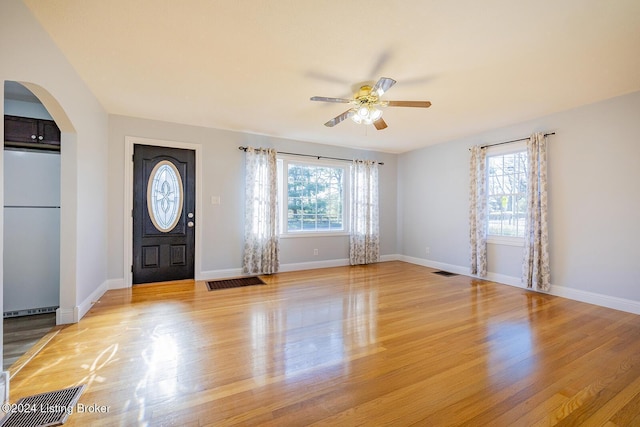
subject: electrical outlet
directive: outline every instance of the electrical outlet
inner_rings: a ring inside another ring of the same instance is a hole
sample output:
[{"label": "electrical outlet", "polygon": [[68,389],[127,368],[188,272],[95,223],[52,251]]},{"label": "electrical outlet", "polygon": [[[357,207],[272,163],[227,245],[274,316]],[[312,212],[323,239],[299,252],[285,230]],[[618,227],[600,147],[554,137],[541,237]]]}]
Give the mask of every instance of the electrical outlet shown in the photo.
[{"label": "electrical outlet", "polygon": [[314,249],[313,254],[315,256],[319,255],[318,254],[318,249]]}]

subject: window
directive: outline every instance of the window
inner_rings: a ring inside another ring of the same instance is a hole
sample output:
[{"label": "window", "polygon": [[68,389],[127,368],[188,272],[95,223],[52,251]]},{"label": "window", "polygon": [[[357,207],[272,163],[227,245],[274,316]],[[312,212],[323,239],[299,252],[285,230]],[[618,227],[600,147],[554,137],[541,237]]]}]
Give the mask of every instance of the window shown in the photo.
[{"label": "window", "polygon": [[285,158],[280,158],[278,164],[280,207],[280,230],[283,235],[298,235],[310,233],[343,233],[347,230],[345,213],[346,199],[345,189],[349,189],[346,183],[348,179],[348,166],[325,162],[309,162]]},{"label": "window", "polygon": [[520,149],[521,151],[495,154],[487,153],[487,188],[488,216],[487,233],[490,240],[492,237],[507,238],[506,240],[519,241],[524,237],[526,220],[527,204],[526,192],[528,175],[527,166],[527,151]]}]

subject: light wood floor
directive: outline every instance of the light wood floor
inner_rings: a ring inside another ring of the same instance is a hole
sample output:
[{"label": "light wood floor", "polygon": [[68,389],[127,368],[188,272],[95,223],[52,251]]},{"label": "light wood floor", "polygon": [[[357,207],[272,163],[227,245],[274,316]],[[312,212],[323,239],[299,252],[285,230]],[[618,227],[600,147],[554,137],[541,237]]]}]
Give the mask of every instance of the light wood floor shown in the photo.
[{"label": "light wood floor", "polygon": [[86,383],[80,404],[108,406],[108,413],[73,413],[65,425],[96,426],[310,425],[458,425],[481,426],[590,425],[615,426],[640,425],[640,316],[461,276],[447,278],[433,274],[431,269],[401,262],[388,262],[364,267],[343,267],[264,276],[267,285],[207,292],[205,282],[144,285],[128,290],[109,290],[80,323],[63,328],[11,381],[11,401],[33,394]]}]

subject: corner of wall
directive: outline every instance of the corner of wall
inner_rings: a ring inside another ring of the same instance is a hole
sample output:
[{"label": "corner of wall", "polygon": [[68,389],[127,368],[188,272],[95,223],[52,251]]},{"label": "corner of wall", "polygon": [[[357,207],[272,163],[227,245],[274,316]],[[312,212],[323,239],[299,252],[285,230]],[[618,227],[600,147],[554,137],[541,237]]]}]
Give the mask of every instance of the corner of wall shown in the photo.
[{"label": "corner of wall", "polygon": [[70,309],[60,308],[56,309],[56,325],[70,324],[77,323],[79,320],[78,311],[80,307],[76,306]]},{"label": "corner of wall", "polygon": [[56,325],[78,323],[91,308],[94,304],[98,302],[100,298],[106,291],[110,289],[110,281],[106,280],[81,303],[71,309],[58,308],[56,311]]}]

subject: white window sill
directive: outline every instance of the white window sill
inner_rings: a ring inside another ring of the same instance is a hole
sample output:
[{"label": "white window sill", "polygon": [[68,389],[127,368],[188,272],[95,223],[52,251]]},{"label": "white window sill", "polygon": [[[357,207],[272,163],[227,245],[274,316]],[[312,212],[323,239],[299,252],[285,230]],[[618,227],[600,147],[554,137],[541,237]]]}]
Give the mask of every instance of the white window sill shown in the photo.
[{"label": "white window sill", "polygon": [[348,232],[341,231],[339,232],[308,232],[292,233],[280,234],[279,237],[284,239],[291,238],[299,238],[322,237],[340,237],[349,236]]},{"label": "white window sill", "polygon": [[524,238],[517,237],[495,236],[487,236],[487,243],[490,244],[500,245],[524,247]]}]

